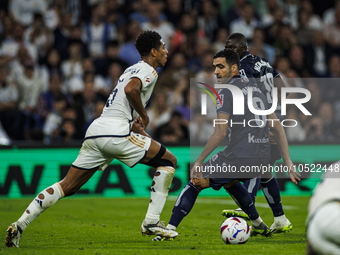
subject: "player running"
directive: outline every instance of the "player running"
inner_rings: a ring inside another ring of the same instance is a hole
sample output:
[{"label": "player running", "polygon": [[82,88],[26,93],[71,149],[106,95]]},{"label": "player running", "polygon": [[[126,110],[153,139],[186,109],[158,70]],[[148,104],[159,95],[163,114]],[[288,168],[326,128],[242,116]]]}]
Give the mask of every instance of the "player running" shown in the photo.
[{"label": "player running", "polygon": [[86,183],[97,170],[103,171],[110,163],[115,158],[132,168],[139,163],[148,165],[157,168],[151,187],[151,200],[144,220],[141,227],[142,235],[156,235],[161,237],[174,238],[179,234],[173,230],[167,229],[160,221],[160,215],[164,206],[176,167],[176,157],[162,145],[155,141],[144,132],[149,123],[149,119],[145,107],[150,98],[158,77],[155,68],[165,66],[168,52],[160,35],[153,31],[144,31],[138,36],[135,45],[141,57],[140,61],[125,70],[108,99],[101,116],[92,123],[85,134],[85,138],[77,158],[73,163],[65,178],[42,191],[31,203],[20,218],[6,229],[6,247],[18,247],[23,232],[32,221],[61,198],[73,195]]},{"label": "player running", "polygon": [[[240,123],[259,118],[259,116],[255,116],[248,108],[247,100],[244,100],[244,107],[245,111],[244,115],[233,115],[233,98],[230,89],[221,89],[217,92],[223,103],[217,104],[217,118],[227,120],[227,124],[216,125],[214,131],[202,152],[191,169],[191,180],[182,191],[177,200],[172,211],[172,215],[167,228],[175,230],[183,219],[191,210],[201,190],[211,187],[216,190],[218,190],[224,187],[234,200],[249,217],[252,224],[251,236],[260,234],[264,236],[269,236],[271,231],[259,216],[251,197],[247,190],[240,182],[242,180],[252,178],[259,175],[259,173],[252,174],[248,173],[241,173],[242,166],[259,166],[268,164],[270,159],[269,128],[266,115],[260,116],[265,124],[260,127],[237,125],[229,125],[231,120],[235,123]],[[244,97],[247,93],[249,87],[253,92],[253,99],[260,108],[262,110],[268,109],[268,103],[263,94],[256,85],[255,81],[252,77],[248,82],[242,79],[239,74],[239,56],[235,51],[228,49],[224,49],[214,56],[213,64],[218,83],[223,84],[230,84],[236,86],[242,90]],[[282,126],[273,120],[273,125],[272,130],[276,138],[281,149],[285,165],[289,170],[289,175],[292,181],[296,184],[299,179],[289,155],[287,139]],[[216,178],[212,175],[205,175],[197,170],[202,168],[217,166],[223,166],[224,165],[236,167],[238,176],[232,178],[229,173],[225,174]],[[217,147],[227,135],[228,128],[230,128],[230,138],[228,146],[222,151],[213,156],[205,163],[203,162]],[[155,237],[154,241],[170,240],[167,238]],[[274,113],[268,116],[271,119],[277,119]]]},{"label": "player running", "polygon": [[[285,86],[281,77],[277,70],[273,68],[267,60],[249,53],[248,48],[247,40],[243,34],[239,33],[234,33],[227,38],[225,48],[232,49],[237,52],[240,58],[240,75],[244,80],[248,80],[250,76],[256,78],[256,81],[259,88],[266,97],[270,108],[273,101],[272,94],[272,90],[274,86],[278,88],[278,105],[275,114],[282,122],[283,118],[280,113],[280,94],[281,88]],[[284,213],[281,201],[279,186],[276,179],[272,173],[268,172],[261,176],[247,181],[243,184],[250,194],[254,203],[260,182],[267,201],[272,210],[274,217],[274,222],[270,228],[273,233],[289,232],[293,227],[290,221],[286,217]],[[271,152],[270,165],[274,166],[275,162],[281,158],[280,150],[271,132],[269,134],[271,146]],[[222,213],[225,217],[238,216],[247,219],[249,218],[240,208],[235,210],[223,210]]]}]

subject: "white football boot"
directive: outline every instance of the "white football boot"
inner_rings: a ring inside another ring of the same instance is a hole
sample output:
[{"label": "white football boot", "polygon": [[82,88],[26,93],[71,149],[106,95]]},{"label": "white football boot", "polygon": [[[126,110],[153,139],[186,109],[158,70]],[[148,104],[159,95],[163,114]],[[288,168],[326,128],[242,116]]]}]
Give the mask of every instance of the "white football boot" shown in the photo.
[{"label": "white football boot", "polygon": [[178,234],[176,231],[168,229],[165,226],[161,221],[159,221],[155,224],[147,224],[144,220],[141,226],[141,232],[143,236],[148,235],[148,236],[155,235],[162,237],[169,238],[174,238],[178,236]]},{"label": "white football boot", "polygon": [[6,238],[5,243],[7,247],[15,247],[19,248],[19,240],[21,239],[22,231],[20,227],[18,226],[17,222],[14,222],[7,228],[6,233]]}]

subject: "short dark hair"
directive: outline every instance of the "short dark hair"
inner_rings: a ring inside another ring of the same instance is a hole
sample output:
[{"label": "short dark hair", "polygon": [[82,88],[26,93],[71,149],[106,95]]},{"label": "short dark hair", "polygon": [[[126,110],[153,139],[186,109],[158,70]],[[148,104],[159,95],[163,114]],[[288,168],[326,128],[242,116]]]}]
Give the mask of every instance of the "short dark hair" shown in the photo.
[{"label": "short dark hair", "polygon": [[226,62],[229,66],[230,67],[236,64],[238,69],[239,69],[240,64],[240,60],[239,56],[234,50],[227,48],[220,51],[214,55],[214,59],[219,58],[223,58],[223,56],[226,60]]},{"label": "short dark hair", "polygon": [[150,54],[151,49],[155,48],[157,51],[161,45],[161,37],[157,32],[148,30],[141,33],[138,37],[135,44],[137,50],[142,57],[147,56]]},{"label": "short dark hair", "polygon": [[246,38],[243,34],[239,33],[234,33],[230,35],[227,39],[228,40],[234,40],[239,43],[243,44],[244,46],[248,47],[248,43]]}]

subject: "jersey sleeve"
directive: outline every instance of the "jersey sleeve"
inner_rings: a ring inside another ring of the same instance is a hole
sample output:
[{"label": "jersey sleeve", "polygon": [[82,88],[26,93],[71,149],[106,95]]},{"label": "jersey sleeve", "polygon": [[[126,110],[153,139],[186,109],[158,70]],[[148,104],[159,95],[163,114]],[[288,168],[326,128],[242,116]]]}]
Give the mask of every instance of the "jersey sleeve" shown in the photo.
[{"label": "jersey sleeve", "polygon": [[155,70],[151,71],[143,68],[138,71],[136,71],[131,77],[132,78],[137,78],[141,81],[142,85],[141,91],[143,91],[148,88],[149,85],[154,83],[155,82],[156,82],[158,75],[156,71]]},{"label": "jersey sleeve", "polygon": [[[218,97],[216,101],[217,114],[222,113],[228,114],[229,116],[232,114],[233,110],[233,99],[231,91],[227,89],[221,89],[218,93],[219,96],[221,100],[221,102],[220,101]],[[222,102],[222,105],[221,103]]]},{"label": "jersey sleeve", "polygon": [[250,78],[255,78],[255,75],[253,70],[248,63],[245,63],[240,66],[240,68],[239,73],[242,79],[246,82],[248,82]]},{"label": "jersey sleeve", "polygon": [[273,78],[275,78],[281,74],[274,68],[273,69]]}]

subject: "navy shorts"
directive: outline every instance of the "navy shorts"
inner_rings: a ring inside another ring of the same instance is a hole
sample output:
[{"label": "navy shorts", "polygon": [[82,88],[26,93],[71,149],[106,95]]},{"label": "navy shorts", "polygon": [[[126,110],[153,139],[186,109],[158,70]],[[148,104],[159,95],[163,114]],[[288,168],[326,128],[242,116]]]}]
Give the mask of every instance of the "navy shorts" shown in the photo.
[{"label": "navy shorts", "polygon": [[[220,190],[225,184],[235,180],[243,181],[257,177],[261,175],[262,166],[268,166],[271,157],[260,158],[238,158],[232,153],[225,155],[225,151],[221,151],[210,158],[207,162],[203,164],[203,168],[202,170],[204,179],[205,178],[209,177],[210,185],[214,190]],[[214,172],[208,171],[210,169],[214,169]],[[215,171],[219,170],[219,172]]]}]

